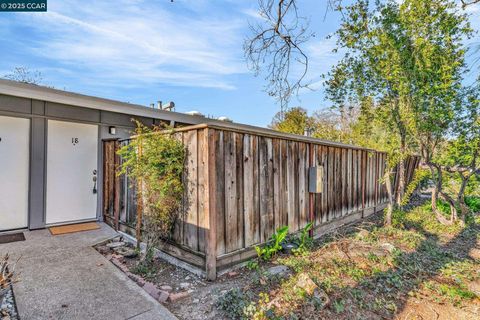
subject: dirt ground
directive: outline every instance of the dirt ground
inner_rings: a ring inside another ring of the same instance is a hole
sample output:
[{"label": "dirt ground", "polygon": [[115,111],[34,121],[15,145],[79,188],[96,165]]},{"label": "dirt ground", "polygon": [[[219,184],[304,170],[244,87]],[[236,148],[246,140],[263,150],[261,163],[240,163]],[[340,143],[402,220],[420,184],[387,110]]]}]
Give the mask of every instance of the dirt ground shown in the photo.
[{"label": "dirt ground", "polygon": [[[141,275],[145,279],[170,292],[170,297],[182,292],[183,297],[173,301],[169,299],[163,304],[180,319],[421,319],[480,319],[480,228],[477,223],[466,227],[439,227],[430,219],[424,207],[414,212],[396,218],[397,226],[393,229],[381,228],[381,217],[372,217],[367,221],[339,229],[335,234],[320,239],[308,253],[302,256],[281,253],[269,263],[258,262],[221,276],[214,282],[209,282],[181,269],[157,259],[152,266],[139,266],[138,258],[124,259],[124,263],[132,273]],[[283,265],[280,272],[272,271]]]}]

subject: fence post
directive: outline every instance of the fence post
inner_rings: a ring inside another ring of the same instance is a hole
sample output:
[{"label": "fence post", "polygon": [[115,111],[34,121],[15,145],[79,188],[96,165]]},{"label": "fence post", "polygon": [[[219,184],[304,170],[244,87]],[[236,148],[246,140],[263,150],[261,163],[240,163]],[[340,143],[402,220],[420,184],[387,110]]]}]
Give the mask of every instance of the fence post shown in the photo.
[{"label": "fence post", "polygon": [[[314,228],[313,223],[314,225],[314,194],[307,189],[309,192],[309,222],[313,224],[309,231],[309,236],[313,238],[313,232]],[[314,151],[313,144],[309,142],[309,162],[308,167],[309,165],[309,170],[306,172],[309,172],[310,168],[314,166]],[[311,181],[308,181],[307,185],[309,185]],[[308,175],[307,178],[310,179],[310,175]]]},{"label": "fence post", "polygon": [[207,226],[207,242],[205,251],[206,257],[206,261],[205,265],[206,269],[206,276],[208,280],[215,280],[217,273],[216,267],[217,251],[216,219],[217,215],[216,208],[217,183],[215,139],[214,129],[206,127],[205,141],[204,145],[207,149],[203,151],[207,157],[206,165],[207,165],[205,180],[206,185],[204,198],[205,200],[205,219]]},{"label": "fence post", "polygon": [[361,156],[362,154],[361,161],[361,172],[362,182],[361,180],[362,188],[362,219],[365,215],[365,207],[366,179],[366,174],[367,168],[366,164],[368,155],[368,152],[366,151],[361,151]]}]

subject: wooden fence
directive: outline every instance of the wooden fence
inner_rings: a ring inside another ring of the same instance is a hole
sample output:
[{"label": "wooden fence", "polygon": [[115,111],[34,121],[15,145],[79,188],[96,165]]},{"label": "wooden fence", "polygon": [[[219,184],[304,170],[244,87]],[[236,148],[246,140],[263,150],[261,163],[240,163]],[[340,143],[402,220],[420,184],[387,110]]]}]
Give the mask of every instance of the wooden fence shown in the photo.
[{"label": "wooden fence", "polygon": [[[288,225],[290,234],[299,230],[312,220],[314,224],[314,235],[320,235],[346,223],[358,220],[384,208],[387,198],[385,186],[380,182],[385,170],[386,153],[299,136],[286,135],[272,131],[268,133],[237,129],[228,126],[198,125],[179,129],[174,135],[186,145],[187,153],[184,177],[185,191],[182,209],[176,222],[173,237],[161,245],[161,250],[205,271],[208,278],[214,278],[218,272],[255,256],[254,246],[265,243],[280,226]],[[121,217],[129,217],[124,213],[134,206],[135,197],[129,196],[135,192],[124,182],[117,182],[120,187],[117,202],[113,201],[116,192],[110,187],[104,189],[104,214],[115,224],[115,210],[110,208],[117,203],[121,224],[128,232],[128,226],[132,227],[135,222]],[[308,188],[309,184],[308,169],[315,166],[323,166],[323,192],[310,195]],[[406,182],[410,181],[419,159],[414,157],[407,161]],[[114,170],[109,166],[104,178],[114,175]],[[109,150],[111,142],[106,142],[104,150]]]}]

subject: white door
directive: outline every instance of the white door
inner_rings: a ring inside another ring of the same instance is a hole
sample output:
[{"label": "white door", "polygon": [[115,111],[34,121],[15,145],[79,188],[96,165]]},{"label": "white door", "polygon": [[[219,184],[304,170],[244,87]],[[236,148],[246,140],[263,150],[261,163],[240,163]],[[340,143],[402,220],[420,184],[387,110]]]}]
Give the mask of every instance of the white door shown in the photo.
[{"label": "white door", "polygon": [[52,224],[96,219],[97,198],[96,189],[97,162],[98,134],[98,127],[94,125],[48,120],[47,159],[47,184],[46,207],[46,224]]},{"label": "white door", "polygon": [[28,201],[29,179],[29,145],[30,123],[30,119],[17,118],[0,116],[0,230],[7,230],[27,227],[28,221]]}]

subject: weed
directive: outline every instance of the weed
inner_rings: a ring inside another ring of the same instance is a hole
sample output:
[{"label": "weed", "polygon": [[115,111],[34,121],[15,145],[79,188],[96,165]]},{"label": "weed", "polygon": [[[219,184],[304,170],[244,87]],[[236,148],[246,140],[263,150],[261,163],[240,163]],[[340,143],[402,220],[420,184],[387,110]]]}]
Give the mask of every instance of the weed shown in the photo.
[{"label": "weed", "polygon": [[341,300],[337,300],[333,301],[332,305],[334,309],[334,311],[338,314],[344,312],[345,308],[345,304],[343,300],[339,299]]},{"label": "weed", "polygon": [[457,304],[461,302],[462,300],[467,299],[471,299],[476,298],[476,294],[471,291],[464,288],[459,288],[461,287],[445,284],[440,284],[439,289],[442,295],[444,295],[451,299],[453,303]]},{"label": "weed", "polygon": [[248,319],[247,314],[255,313],[256,311],[255,306],[250,302],[251,298],[249,294],[242,291],[238,288],[233,288],[226,293],[222,296],[217,299],[216,303],[216,307],[224,312],[227,317],[231,319]]},{"label": "weed", "polygon": [[307,268],[310,263],[311,265],[311,262],[305,257],[298,257],[292,256],[294,257],[290,257],[278,259],[278,262],[289,267],[298,273]]},{"label": "weed", "polygon": [[137,274],[148,280],[151,280],[155,278],[158,270],[153,261],[154,260],[141,260],[131,269],[132,273]]},{"label": "weed", "polygon": [[374,253],[373,252],[370,252],[367,254],[367,258],[369,261],[377,263],[380,262],[380,258]]},{"label": "weed", "polygon": [[257,270],[259,269],[259,265],[257,260],[253,259],[252,259],[248,261],[246,266],[248,270]]},{"label": "weed", "polygon": [[313,224],[314,223],[310,222],[301,230],[299,237],[295,240],[298,246],[298,248],[292,250],[295,256],[296,255],[305,255],[312,246],[313,244],[313,238],[309,236],[309,231],[313,228]]},{"label": "weed", "polygon": [[467,261],[456,261],[447,263],[441,271],[441,275],[450,279],[458,283],[463,283],[467,281],[473,281],[479,278],[480,274],[477,269],[479,267],[474,262],[466,260]]},{"label": "weed", "polygon": [[279,252],[282,248],[281,244],[285,241],[288,233],[288,226],[283,226],[278,229],[272,236],[270,240],[266,245],[262,247],[258,246],[255,247],[258,257],[266,261],[269,260]]}]

